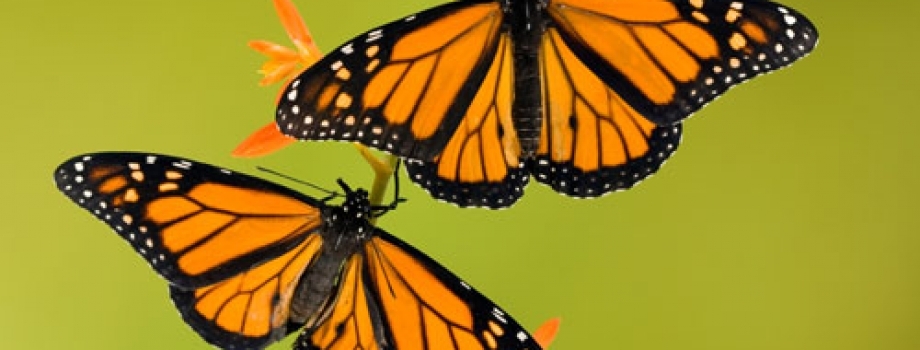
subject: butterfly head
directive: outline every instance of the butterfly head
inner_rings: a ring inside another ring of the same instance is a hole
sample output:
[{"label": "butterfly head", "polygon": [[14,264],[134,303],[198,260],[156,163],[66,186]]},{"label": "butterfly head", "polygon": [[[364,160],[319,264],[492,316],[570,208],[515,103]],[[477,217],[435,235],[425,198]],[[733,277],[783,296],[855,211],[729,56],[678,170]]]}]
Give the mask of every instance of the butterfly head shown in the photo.
[{"label": "butterfly head", "polygon": [[348,219],[354,219],[360,221],[365,221],[371,218],[372,207],[370,203],[368,192],[361,188],[354,190],[339,178],[338,183],[345,193],[345,200],[341,206],[342,211],[348,216]]},{"label": "butterfly head", "polygon": [[353,189],[340,179],[338,183],[345,193],[345,201],[339,206],[328,206],[324,215],[327,231],[335,233],[339,240],[348,237],[356,238],[360,240],[368,236],[372,230],[372,224],[368,221],[372,218],[373,212],[367,191],[363,189]]}]

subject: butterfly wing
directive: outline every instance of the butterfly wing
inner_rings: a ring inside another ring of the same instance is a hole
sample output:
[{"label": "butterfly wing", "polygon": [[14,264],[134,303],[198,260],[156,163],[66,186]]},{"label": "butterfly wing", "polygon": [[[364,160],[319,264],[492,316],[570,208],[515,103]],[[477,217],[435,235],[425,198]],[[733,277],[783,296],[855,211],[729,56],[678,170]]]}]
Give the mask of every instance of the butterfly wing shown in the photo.
[{"label": "butterfly wing", "polygon": [[369,31],[332,52],[292,81],[283,93],[278,105],[276,122],[283,133],[299,139],[356,141],[401,156],[431,161],[442,149],[459,124],[488,68],[498,46],[498,35],[502,20],[502,10],[496,2],[450,2]]},{"label": "butterfly wing", "polygon": [[514,78],[511,39],[502,33],[497,51],[486,75],[458,128],[442,151],[433,161],[407,160],[406,164],[410,179],[430,193],[433,197],[465,207],[474,206],[497,208],[509,206],[521,196],[528,179],[521,159],[521,149],[512,120],[511,111]]},{"label": "butterfly wing", "polygon": [[227,278],[290,250],[304,240],[310,230],[320,224],[319,202],[295,192],[260,179],[169,156],[134,153],[99,153],[72,158],[58,167],[54,175],[58,187],[76,203],[94,214],[117,232],[160,274],[174,285],[190,289],[207,285]]},{"label": "butterfly wing", "polygon": [[242,349],[261,348],[282,338],[300,327],[289,323],[290,304],[301,275],[317,255],[322,242],[318,235],[311,235],[292,250],[242,273],[208,286],[191,290],[170,286],[171,295],[184,320],[208,342],[226,349]]},{"label": "butterfly wing", "polygon": [[548,11],[563,40],[576,56],[640,114],[660,125],[668,125],[685,118],[733,86],[761,74],[781,68],[806,55],[816,46],[818,34],[814,25],[800,13],[772,2],[757,0],[740,1],[724,0],[550,0]]},{"label": "butterfly wing", "polygon": [[556,28],[548,28],[541,45],[541,66],[546,104],[539,146],[535,157],[528,162],[528,168],[537,180],[566,195],[578,197],[595,197],[617,190],[628,188],[655,172],[676,149],[681,138],[681,125],[658,126],[633,109],[618,94],[605,84],[584,65],[565,44]]},{"label": "butterfly wing", "polygon": [[[492,349],[540,349],[540,347],[520,325],[492,302],[438,263],[406,243],[377,228],[374,235],[364,248],[363,256],[350,265],[352,278],[343,278],[345,287],[338,298],[349,302],[337,306],[331,318],[317,329],[307,329],[298,340],[295,349]],[[383,340],[376,343],[370,341],[373,333]],[[358,333],[352,329],[362,329]]]},{"label": "butterfly wing", "polygon": [[168,156],[133,153],[98,153],[73,158],[60,165],[54,174],[58,187],[76,203],[108,224],[122,237],[161,275],[169,281],[174,302],[188,323],[209,342],[223,347],[244,346],[261,347],[286,334],[288,303],[299,277],[320,246],[318,235],[312,234],[322,221],[319,202],[283,187],[249,176]]}]

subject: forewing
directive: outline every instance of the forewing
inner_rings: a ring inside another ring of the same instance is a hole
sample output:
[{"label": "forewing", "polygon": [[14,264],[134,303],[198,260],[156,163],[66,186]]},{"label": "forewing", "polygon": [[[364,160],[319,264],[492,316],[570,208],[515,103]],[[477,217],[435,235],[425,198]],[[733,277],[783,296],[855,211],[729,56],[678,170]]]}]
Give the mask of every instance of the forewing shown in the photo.
[{"label": "forewing", "polygon": [[785,66],[808,54],[816,45],[818,37],[817,29],[806,17],[787,7],[767,1],[696,0],[550,0],[548,11],[566,44],[585,64],[639,113],[660,125],[668,125],[685,118],[733,86],[759,75]]},{"label": "forewing", "polygon": [[498,35],[502,20],[502,12],[497,2],[455,2],[436,7],[374,29],[333,51],[292,81],[283,93],[278,104],[276,120],[281,132],[298,139],[355,141],[404,157],[431,160],[439,153],[459,124],[484,76],[496,50]]},{"label": "forewing", "polygon": [[92,213],[111,227],[135,249],[159,274],[180,288],[192,289],[208,285],[236,275],[286,252],[300,244],[321,222],[318,202],[296,192],[260,179],[203,164],[163,155],[132,153],[98,153],[74,157],[62,164],[55,170],[55,180],[59,189],[77,204]]}]

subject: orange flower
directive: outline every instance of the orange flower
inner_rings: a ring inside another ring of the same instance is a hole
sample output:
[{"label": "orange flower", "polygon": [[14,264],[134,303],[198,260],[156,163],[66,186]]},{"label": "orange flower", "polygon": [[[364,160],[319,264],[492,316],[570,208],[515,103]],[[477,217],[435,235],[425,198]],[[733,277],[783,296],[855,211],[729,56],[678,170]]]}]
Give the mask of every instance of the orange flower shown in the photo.
[{"label": "orange flower", "polygon": [[[294,49],[263,40],[255,40],[248,43],[251,48],[268,56],[269,60],[263,64],[259,72],[263,77],[258,84],[264,86],[283,81],[287,82],[311,65],[320,59],[322,55],[316,46],[309,31],[298,12],[290,0],[273,0],[275,7],[281,21],[289,37],[294,44]],[[232,155],[239,157],[257,157],[266,155],[276,151],[294,142],[293,138],[283,135],[272,122],[253,133],[233,150]]]},{"label": "orange flower", "polygon": [[316,46],[308,29],[291,1],[287,0],[274,0],[275,7],[281,21],[289,37],[294,44],[294,49],[263,40],[257,40],[249,42],[250,47],[268,56],[269,60],[264,64],[259,72],[265,77],[260,81],[260,85],[264,86],[288,79],[314,63],[323,56]]}]

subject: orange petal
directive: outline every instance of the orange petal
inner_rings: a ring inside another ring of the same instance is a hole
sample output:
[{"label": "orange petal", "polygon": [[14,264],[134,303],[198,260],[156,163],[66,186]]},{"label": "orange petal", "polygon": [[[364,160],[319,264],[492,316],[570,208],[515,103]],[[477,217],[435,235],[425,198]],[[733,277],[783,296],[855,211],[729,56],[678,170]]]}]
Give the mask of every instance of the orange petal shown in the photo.
[{"label": "orange petal", "polygon": [[547,349],[556,337],[561,320],[560,318],[556,317],[557,318],[552,318],[547,321],[539,327],[538,327],[536,331],[532,333],[534,339],[543,349]]},{"label": "orange petal", "polygon": [[269,57],[269,60],[264,63],[259,71],[260,74],[264,75],[263,79],[259,82],[260,86],[266,86],[282,80],[294,74],[298,66],[300,60],[300,56],[295,50],[270,42],[262,40],[255,40],[248,43],[251,48]]},{"label": "orange petal", "polygon": [[247,158],[252,158],[264,156],[274,152],[289,145],[295,141],[294,139],[284,135],[277,128],[275,122],[271,122],[258,130],[252,134],[235,148],[231,154],[236,157]]},{"label": "orange petal", "polygon": [[266,86],[286,79],[299,71],[297,70],[298,66],[298,61],[280,61],[270,60],[263,65],[259,72],[265,76],[260,80],[259,85],[262,86]]},{"label": "orange petal", "polygon": [[307,54],[315,59],[323,56],[316,46],[309,31],[293,3],[289,0],[275,0],[274,4],[283,26],[291,39],[300,50],[305,50]]},{"label": "orange petal", "polygon": [[272,59],[290,60],[294,60],[298,59],[298,55],[296,51],[287,47],[271,42],[263,40],[254,40],[247,43],[249,47],[267,56]]}]

